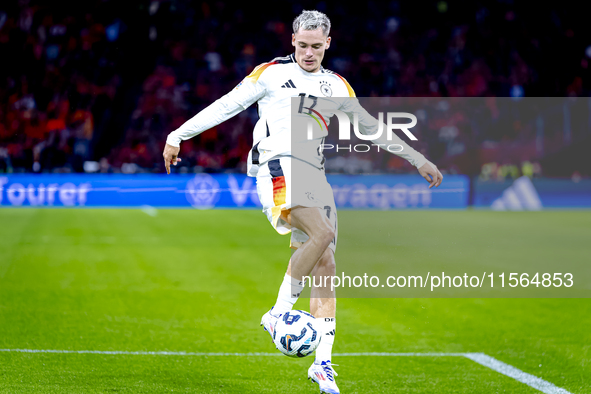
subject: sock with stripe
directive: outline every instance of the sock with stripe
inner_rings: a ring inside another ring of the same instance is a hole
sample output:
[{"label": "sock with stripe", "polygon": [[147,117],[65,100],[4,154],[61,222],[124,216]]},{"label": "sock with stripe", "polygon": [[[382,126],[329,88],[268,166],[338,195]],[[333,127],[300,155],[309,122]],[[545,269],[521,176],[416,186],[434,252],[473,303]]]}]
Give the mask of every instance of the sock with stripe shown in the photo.
[{"label": "sock with stripe", "polygon": [[305,285],[303,281],[293,278],[286,273],[283,281],[280,287],[278,295],[275,306],[273,308],[272,314],[277,315],[282,314],[291,310],[292,310],[293,306],[298,299]]},{"label": "sock with stripe", "polygon": [[322,334],[322,338],[318,347],[316,350],[315,362],[320,363],[323,361],[330,361],[331,357],[332,349],[334,342],[336,327],[336,322],[334,317],[326,317],[324,318],[317,318],[318,326]]}]

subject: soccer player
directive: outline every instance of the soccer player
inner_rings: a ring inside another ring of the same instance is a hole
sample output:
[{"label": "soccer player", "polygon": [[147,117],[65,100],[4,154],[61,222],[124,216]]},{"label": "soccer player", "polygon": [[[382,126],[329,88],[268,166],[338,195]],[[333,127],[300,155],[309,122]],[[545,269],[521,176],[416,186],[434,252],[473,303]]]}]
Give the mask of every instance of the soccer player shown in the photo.
[{"label": "soccer player", "polygon": [[[248,175],[256,177],[258,195],[269,221],[280,234],[291,233],[291,247],[295,250],[290,260],[274,306],[262,318],[261,324],[272,337],[275,324],[281,315],[291,310],[305,285],[303,278],[307,276],[320,277],[337,275],[334,254],[337,242],[336,209],[331,188],[325,177],[321,149],[292,149],[291,117],[309,114],[319,98],[342,97],[353,98],[343,101],[330,101],[341,106],[332,109],[347,113],[362,112],[352,88],[344,78],[322,67],[321,63],[331,42],[329,35],[331,25],[327,15],[317,11],[303,11],[293,22],[292,44],[295,48],[294,53],[259,65],[234,89],[197,114],[168,136],[163,154],[167,173],[180,161],[179,154],[181,141],[191,138],[219,124],[258,102],[259,119],[254,129],[253,145],[248,158]],[[315,360],[308,372],[308,377],[318,384],[322,393],[340,393],[335,381],[336,374],[331,363],[331,353],[335,335],[336,300],[334,291],[327,287],[311,287],[310,311],[319,323],[322,339],[316,351]],[[408,160],[430,184],[430,187],[439,186],[443,177],[436,167],[395,135],[393,142],[404,148],[396,154]],[[300,97],[302,104],[296,114],[292,113],[291,97]],[[362,115],[359,119],[360,129],[368,131],[371,121]],[[305,185],[294,186],[296,178],[306,180]],[[317,138],[314,143],[319,146],[323,140]]]}]

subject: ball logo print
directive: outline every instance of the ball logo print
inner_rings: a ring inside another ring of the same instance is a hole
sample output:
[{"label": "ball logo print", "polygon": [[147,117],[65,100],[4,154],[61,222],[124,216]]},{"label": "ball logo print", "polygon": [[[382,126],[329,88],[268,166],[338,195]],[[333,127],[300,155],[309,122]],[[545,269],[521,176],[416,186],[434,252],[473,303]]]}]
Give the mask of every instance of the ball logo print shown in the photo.
[{"label": "ball logo print", "polygon": [[[292,340],[291,335],[287,334],[284,338],[281,339],[283,344],[284,341],[285,343],[285,347],[290,351],[292,350],[291,347],[291,342]],[[284,340],[285,338],[285,341]]]},{"label": "ball logo print", "polygon": [[[305,336],[307,329],[304,327],[301,331],[299,336],[292,336],[291,334],[287,334],[284,336],[280,338],[280,342],[288,352],[290,352],[294,350],[291,345],[294,342],[300,341]],[[298,351],[302,350],[306,350],[302,348],[309,348],[309,345],[305,345],[299,348]]]},{"label": "ball logo print", "polygon": [[283,319],[286,325],[291,325],[295,322],[296,322],[300,319],[300,315],[293,314],[287,313],[284,317]]},{"label": "ball logo print", "polygon": [[278,319],[273,334],[273,341],[279,351],[288,356],[299,358],[304,357],[314,352],[319,344],[321,337],[316,326],[316,320],[313,316],[306,312],[298,310],[294,310],[288,312]]}]

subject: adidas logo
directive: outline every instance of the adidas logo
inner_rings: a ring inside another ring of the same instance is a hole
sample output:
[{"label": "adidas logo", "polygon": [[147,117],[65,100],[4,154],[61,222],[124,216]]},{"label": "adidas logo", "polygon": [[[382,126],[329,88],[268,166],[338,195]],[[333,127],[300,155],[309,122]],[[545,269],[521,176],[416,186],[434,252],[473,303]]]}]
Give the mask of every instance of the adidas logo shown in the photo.
[{"label": "adidas logo", "polygon": [[280,87],[284,88],[296,88],[296,87],[292,81],[291,79],[289,80],[288,80],[285,84]]},{"label": "adidas logo", "polygon": [[504,191],[500,197],[493,201],[491,208],[498,211],[509,210],[517,211],[528,210],[541,210],[543,207],[540,197],[531,180],[527,176],[523,176],[514,181],[514,184]]}]

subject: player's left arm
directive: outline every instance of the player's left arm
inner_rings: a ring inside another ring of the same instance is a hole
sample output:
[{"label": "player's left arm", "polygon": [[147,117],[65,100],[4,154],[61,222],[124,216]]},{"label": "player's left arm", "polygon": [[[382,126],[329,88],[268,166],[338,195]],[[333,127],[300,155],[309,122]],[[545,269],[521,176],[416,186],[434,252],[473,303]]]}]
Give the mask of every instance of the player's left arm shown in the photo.
[{"label": "player's left arm", "polygon": [[[411,147],[394,133],[392,133],[391,139],[388,139],[385,132],[379,137],[371,141],[380,146],[398,145],[402,148],[393,151],[386,149],[390,152],[405,159],[418,169],[419,174],[425,178],[430,184],[429,188],[437,187],[441,184],[443,177],[437,166],[429,161],[420,153]],[[378,129],[379,121],[365,110],[360,104],[354,95],[351,97],[343,100],[341,110],[347,114],[352,122],[353,114],[357,113],[359,122],[359,130],[362,134],[369,135],[376,133]],[[386,130],[386,126],[382,125],[382,130]]]}]

